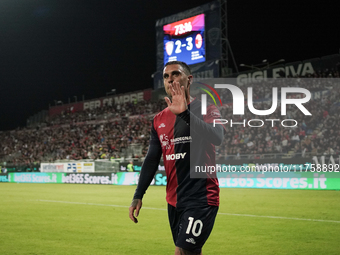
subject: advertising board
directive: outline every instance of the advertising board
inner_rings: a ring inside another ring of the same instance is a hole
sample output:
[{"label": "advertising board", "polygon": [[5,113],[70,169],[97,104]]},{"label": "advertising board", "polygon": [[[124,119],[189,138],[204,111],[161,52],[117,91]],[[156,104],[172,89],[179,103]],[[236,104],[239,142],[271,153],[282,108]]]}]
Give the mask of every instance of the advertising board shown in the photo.
[{"label": "advertising board", "polygon": [[[340,173],[331,172],[292,172],[287,176],[283,174],[279,175],[276,173],[248,173],[237,172],[228,174],[222,173],[217,174],[219,181],[220,188],[254,188],[277,189],[290,189],[313,190],[340,190]],[[49,183],[72,184],[90,184],[113,185],[134,185],[138,184],[140,172],[119,172],[117,173],[10,173],[7,175],[0,175],[0,182],[23,183]],[[167,183],[165,171],[157,171],[150,185],[159,186],[165,186]]]},{"label": "advertising board", "polygon": [[8,182],[15,183],[62,183],[62,173],[9,173],[8,176]]},{"label": "advertising board", "polygon": [[0,174],[0,182],[8,182],[8,178],[7,174]]},{"label": "advertising board", "polygon": [[72,173],[78,172],[76,173],[83,172],[94,172],[95,170],[95,162],[80,162],[76,161],[78,162],[55,163],[41,163],[41,172],[74,172]]}]

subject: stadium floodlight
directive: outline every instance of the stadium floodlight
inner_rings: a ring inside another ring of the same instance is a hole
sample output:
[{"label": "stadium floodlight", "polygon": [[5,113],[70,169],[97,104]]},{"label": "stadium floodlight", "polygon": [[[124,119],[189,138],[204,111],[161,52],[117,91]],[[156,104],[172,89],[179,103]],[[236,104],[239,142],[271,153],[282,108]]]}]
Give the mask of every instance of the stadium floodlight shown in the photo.
[{"label": "stadium floodlight", "polygon": [[274,65],[281,62],[285,62],[285,59],[281,59],[275,62],[270,64],[270,65]]},{"label": "stadium floodlight", "polygon": [[116,89],[111,89],[111,91],[110,92],[106,92],[106,96],[111,95],[115,95],[116,93]]},{"label": "stadium floodlight", "polygon": [[261,70],[262,69],[256,66],[258,65],[247,65],[242,63],[241,65],[240,63],[240,67],[247,67],[253,69]]},{"label": "stadium floodlight", "polygon": [[[269,63],[267,59],[263,59],[261,63],[253,65],[252,63],[252,65],[240,64],[241,67],[247,67],[253,69],[260,70],[264,70],[262,69],[268,68],[272,66],[285,61],[285,59],[281,59],[272,63]],[[258,67],[261,66],[263,67]],[[264,65],[266,66],[263,66]]]},{"label": "stadium floodlight", "polygon": [[267,62],[266,68],[268,68],[282,62],[285,62],[285,59],[281,59],[272,63]]}]

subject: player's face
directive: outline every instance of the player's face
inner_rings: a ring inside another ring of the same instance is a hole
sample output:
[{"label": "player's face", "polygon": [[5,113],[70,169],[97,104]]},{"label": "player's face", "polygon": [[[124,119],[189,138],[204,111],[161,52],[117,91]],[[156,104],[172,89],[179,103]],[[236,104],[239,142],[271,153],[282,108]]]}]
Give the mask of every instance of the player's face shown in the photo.
[{"label": "player's face", "polygon": [[187,95],[189,95],[189,89],[192,79],[193,75],[187,75],[184,70],[182,66],[177,64],[172,64],[174,65],[169,65],[164,68],[163,73],[163,78],[165,90],[169,97],[171,97],[170,84],[171,84],[175,81],[179,82],[180,86],[184,86]]}]

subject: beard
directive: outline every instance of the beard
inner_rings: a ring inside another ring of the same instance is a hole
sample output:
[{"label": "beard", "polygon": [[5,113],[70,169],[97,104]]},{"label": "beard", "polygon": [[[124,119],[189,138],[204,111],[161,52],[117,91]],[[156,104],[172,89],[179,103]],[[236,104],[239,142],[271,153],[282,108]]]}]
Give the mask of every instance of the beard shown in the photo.
[{"label": "beard", "polygon": [[165,89],[165,91],[167,95],[169,98],[170,99],[172,99],[172,97],[170,89]]}]

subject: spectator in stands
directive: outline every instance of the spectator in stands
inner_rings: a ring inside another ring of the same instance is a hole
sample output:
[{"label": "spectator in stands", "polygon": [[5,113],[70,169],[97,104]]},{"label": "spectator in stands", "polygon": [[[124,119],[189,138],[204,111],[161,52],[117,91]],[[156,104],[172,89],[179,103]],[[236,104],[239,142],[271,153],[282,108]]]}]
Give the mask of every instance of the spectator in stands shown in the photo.
[{"label": "spectator in stands", "polygon": [[[131,144],[138,144],[142,146],[141,153],[134,156],[141,157],[146,155],[149,137],[150,121],[153,114],[162,110],[165,106],[164,100],[155,102],[146,102],[128,103],[121,105],[106,105],[101,108],[89,109],[85,111],[75,112],[71,109],[67,109],[59,115],[51,116],[38,128],[25,128],[0,133],[0,162],[6,161],[12,164],[38,164],[42,161],[51,161],[65,159],[75,160],[84,159],[101,159],[120,158]],[[289,114],[300,121],[298,127],[293,130],[279,125],[257,129],[249,129],[239,125],[232,128],[228,127],[223,144],[216,150],[223,155],[217,157],[225,158],[233,156],[238,158],[251,153],[260,154],[290,152],[317,155],[339,155],[340,135],[340,119],[338,106],[340,95],[340,87],[330,79],[329,83],[333,93],[323,95],[322,100],[312,100],[306,104],[306,108],[311,112],[313,116],[305,116],[299,111],[290,111]],[[253,83],[254,98],[262,98],[271,93],[271,88],[275,84],[265,83]],[[240,122],[244,119],[250,119],[255,118],[247,111],[244,116],[233,116],[231,108],[224,106],[219,110],[224,118]],[[307,77],[319,78],[324,77],[339,77],[339,69],[330,69],[323,72],[318,71],[313,74],[307,74]],[[305,87],[312,91],[317,91],[324,89],[318,80],[314,79],[309,83],[304,79],[300,79],[300,86]],[[222,92],[223,102],[231,101],[231,93]],[[269,117],[273,119],[280,119],[280,112],[276,111]],[[282,81],[277,80],[275,86],[279,88],[285,85]],[[294,106],[287,109],[294,110]],[[245,86],[242,90],[246,92]]]},{"label": "spectator in stands", "polygon": [[133,172],[134,170],[133,160],[132,162],[131,160],[127,166],[127,171],[129,172]]}]

